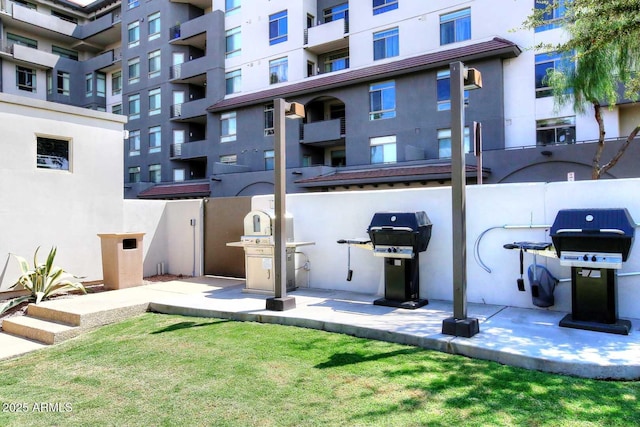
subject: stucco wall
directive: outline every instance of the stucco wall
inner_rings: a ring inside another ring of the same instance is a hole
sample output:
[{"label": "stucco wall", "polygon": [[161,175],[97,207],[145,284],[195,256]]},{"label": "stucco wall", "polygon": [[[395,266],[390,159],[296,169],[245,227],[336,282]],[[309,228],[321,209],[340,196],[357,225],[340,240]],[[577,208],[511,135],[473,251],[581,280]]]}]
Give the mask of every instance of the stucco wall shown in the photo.
[{"label": "stucco wall", "polygon": [[[315,245],[301,248],[309,257],[311,268],[311,287],[348,290],[374,294],[383,293],[383,259],[374,257],[370,251],[351,247],[351,268],[354,272],[352,281],[347,281],[347,246],[335,243],[340,239],[367,237],[366,231],[373,214],[378,211],[425,211],[433,223],[433,232],[430,244],[426,252],[420,254],[420,291],[423,298],[452,300],[452,271],[451,188],[438,188],[305,194],[296,194],[287,196],[287,211],[294,216],[295,241],[316,241]],[[635,195],[640,187],[640,180],[636,179],[472,186],[467,187],[467,249],[468,299],[472,302],[507,305],[533,308],[530,293],[517,291],[516,280],[519,276],[518,252],[503,249],[503,244],[518,241],[551,241],[547,229],[504,229],[503,225],[551,225],[559,209],[582,208],[627,207],[635,221],[640,221],[640,202]],[[635,297],[640,280],[640,276],[619,277],[619,314],[623,317],[640,317],[640,305]],[[556,303],[552,310],[571,311],[570,282],[561,282],[556,291]],[[570,268],[560,266],[557,259],[538,257],[538,263],[546,264],[553,274],[562,279],[570,278]],[[630,260],[624,264],[621,273],[640,271],[640,249],[631,251]],[[492,272],[486,272],[474,258],[474,246],[480,234],[493,227],[500,227],[486,232],[479,245],[479,258]],[[264,209],[268,207],[271,196],[254,196],[251,209]],[[532,264],[532,255],[525,255],[525,266]]]}]

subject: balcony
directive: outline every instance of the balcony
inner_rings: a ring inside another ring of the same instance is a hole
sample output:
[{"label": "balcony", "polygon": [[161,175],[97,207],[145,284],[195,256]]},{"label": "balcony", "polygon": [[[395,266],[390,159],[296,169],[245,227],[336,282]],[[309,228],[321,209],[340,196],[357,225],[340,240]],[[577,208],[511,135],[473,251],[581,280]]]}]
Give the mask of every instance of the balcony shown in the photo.
[{"label": "balcony", "polygon": [[336,50],[344,49],[349,47],[348,26],[348,19],[340,19],[305,29],[305,48],[312,53],[317,54],[325,53]]},{"label": "balcony", "polygon": [[329,146],[344,145],[345,126],[345,118],[339,118],[330,120],[320,121],[309,123],[303,125],[303,135],[300,143],[316,146]]},{"label": "balcony", "polygon": [[206,74],[205,72],[209,65],[208,58],[204,56],[180,64],[171,66],[170,69],[170,78],[173,83],[184,83],[193,84],[199,86],[204,86],[206,83]]},{"label": "balcony", "polygon": [[14,43],[10,43],[0,42],[0,53],[9,55],[16,61],[43,69],[49,69],[54,67],[57,63],[59,59],[59,56],[54,54]]},{"label": "balcony", "polygon": [[76,24],[59,18],[50,14],[41,13],[34,9],[28,8],[10,1],[5,1],[0,4],[0,11],[4,12],[9,15],[9,23],[12,18],[17,26],[31,25],[35,28],[29,31],[36,31],[39,33],[45,32],[47,36],[57,40],[61,40],[68,41],[76,29]]},{"label": "balcony", "polygon": [[121,40],[121,11],[118,9],[84,25],[79,25],[73,36],[80,39],[73,48],[80,50],[92,51],[96,49],[103,50],[107,45],[112,44]]},{"label": "balcony", "polygon": [[171,105],[170,112],[170,118],[175,121],[189,122],[202,123],[206,123],[207,112],[206,110],[210,103],[205,97],[184,103]]},{"label": "balcony", "polygon": [[206,48],[206,40],[207,28],[214,28],[214,14],[208,13],[186,22],[172,27],[169,30],[169,39],[171,44],[192,46],[204,51]]},{"label": "balcony", "polygon": [[207,157],[209,148],[207,146],[207,142],[208,141],[204,140],[190,142],[177,144],[171,144],[170,149],[170,155],[171,159],[181,159],[186,160],[190,159],[197,158]]}]

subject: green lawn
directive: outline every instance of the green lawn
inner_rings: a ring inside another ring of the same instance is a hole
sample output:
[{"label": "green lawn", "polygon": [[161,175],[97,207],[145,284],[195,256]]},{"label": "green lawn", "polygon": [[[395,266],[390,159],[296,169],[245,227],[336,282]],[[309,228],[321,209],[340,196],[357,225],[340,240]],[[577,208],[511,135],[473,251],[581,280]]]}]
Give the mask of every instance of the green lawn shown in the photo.
[{"label": "green lawn", "polygon": [[414,425],[447,426],[521,425],[525,426],[640,425],[639,382],[610,382],[581,379],[530,371],[411,347],[312,330],[284,326],[153,314],[147,314],[122,323],[105,327],[68,342],[0,364],[0,426],[84,425],[171,426],[410,426]]}]

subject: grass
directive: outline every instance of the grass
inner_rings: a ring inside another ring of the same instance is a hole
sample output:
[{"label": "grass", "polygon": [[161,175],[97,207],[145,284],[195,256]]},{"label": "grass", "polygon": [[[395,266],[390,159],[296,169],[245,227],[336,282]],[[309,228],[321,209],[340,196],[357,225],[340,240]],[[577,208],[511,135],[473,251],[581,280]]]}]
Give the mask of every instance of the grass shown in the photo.
[{"label": "grass", "polygon": [[360,426],[484,426],[488,425],[561,426],[640,425],[639,382],[612,382],[582,379],[525,370],[412,347],[287,326],[152,314],[147,314],[121,323],[105,327],[68,342],[12,360],[0,362],[0,426],[58,425],[71,426]]}]

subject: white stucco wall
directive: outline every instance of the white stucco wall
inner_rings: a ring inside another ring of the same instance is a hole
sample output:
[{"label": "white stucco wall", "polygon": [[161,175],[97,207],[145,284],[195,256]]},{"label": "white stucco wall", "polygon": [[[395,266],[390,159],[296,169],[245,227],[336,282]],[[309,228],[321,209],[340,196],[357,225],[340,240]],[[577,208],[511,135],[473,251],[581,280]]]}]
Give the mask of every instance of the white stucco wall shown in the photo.
[{"label": "white stucco wall", "polygon": [[[303,194],[288,195],[287,210],[294,218],[295,241],[315,241],[315,245],[301,248],[309,257],[311,268],[311,287],[348,290],[381,295],[383,291],[383,259],[374,257],[370,251],[351,247],[352,282],[347,281],[347,246],[335,243],[340,239],[367,238],[366,230],[374,213],[380,211],[425,211],[433,224],[432,237],[427,251],[420,254],[420,293],[423,298],[451,300],[453,285],[451,210],[451,188],[442,188]],[[466,188],[467,222],[467,262],[468,300],[474,302],[535,308],[531,301],[528,282],[525,276],[527,292],[519,292],[515,284],[519,274],[518,251],[502,249],[504,244],[519,241],[551,241],[548,229],[504,229],[503,225],[551,225],[559,209],[582,208],[609,208],[626,207],[635,221],[640,221],[640,201],[635,196],[640,188],[640,179],[623,180],[579,181],[573,182],[470,186]],[[635,297],[640,281],[640,275],[618,278],[619,312],[621,317],[640,317],[640,305]],[[552,310],[571,311],[570,282],[565,281],[556,288],[556,303]],[[560,266],[558,259],[538,257],[538,263],[545,264],[554,275],[561,279],[570,279],[570,268]],[[637,245],[619,273],[640,272],[640,250]],[[474,258],[474,245],[480,234],[493,227],[500,227],[486,232],[479,244],[480,259],[492,272],[486,272]],[[252,201],[252,209],[267,209],[273,196],[255,196]],[[533,262],[532,255],[525,255],[525,267]]]},{"label": "white stucco wall", "polygon": [[[123,182],[122,139],[125,117],[6,94],[0,94],[0,127],[2,135],[0,139],[0,241],[0,289],[5,289],[14,283],[18,273],[17,262],[8,255],[14,253],[32,259],[35,249],[41,245],[40,260],[44,261],[51,246],[58,246],[56,263],[73,273],[91,280],[102,278],[100,244],[97,233],[121,231],[123,218],[122,197]],[[36,136],[46,136],[70,141],[70,171],[36,168]]]}]

